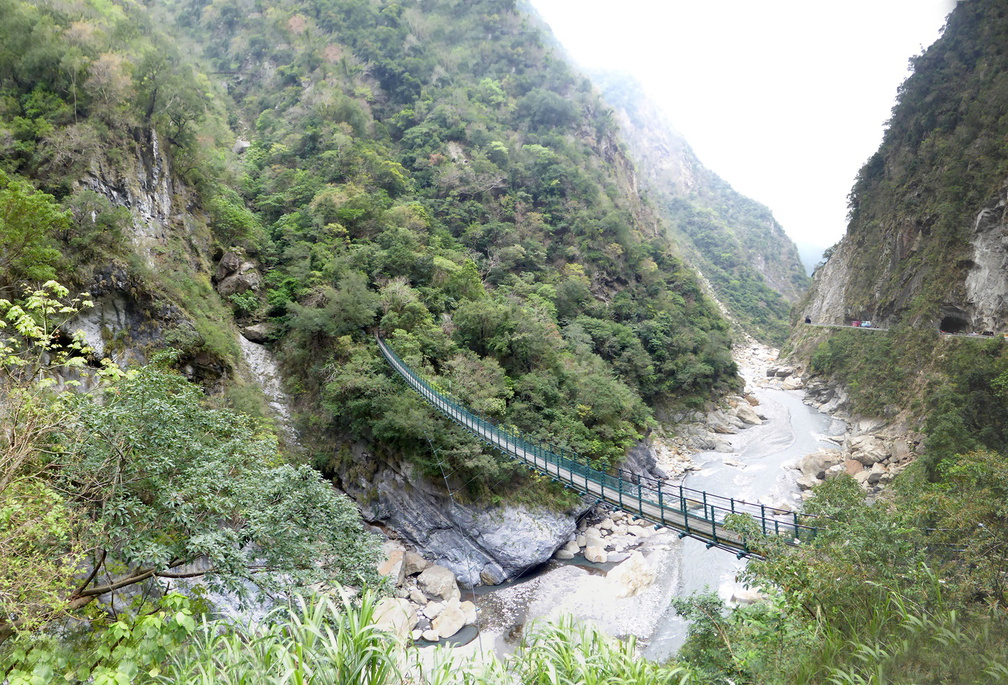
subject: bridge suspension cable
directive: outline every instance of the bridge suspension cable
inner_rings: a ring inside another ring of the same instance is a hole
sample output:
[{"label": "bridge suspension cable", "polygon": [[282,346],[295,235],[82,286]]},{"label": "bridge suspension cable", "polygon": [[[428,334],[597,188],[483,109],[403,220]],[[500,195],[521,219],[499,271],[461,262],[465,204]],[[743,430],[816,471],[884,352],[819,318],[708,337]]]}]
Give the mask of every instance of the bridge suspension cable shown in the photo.
[{"label": "bridge suspension cable", "polygon": [[679,530],[681,537],[689,536],[705,542],[709,548],[716,547],[735,552],[740,556],[752,554],[745,536],[726,524],[727,517],[734,515],[750,516],[760,534],[782,536],[791,541],[809,540],[816,535],[816,527],[804,524],[799,513],[719,495],[632,474],[614,476],[591,466],[589,460],[565,449],[535,441],[501,427],[471,412],[417,373],[400,358],[379,335],[375,337],[382,355],[399,375],[434,408],[490,446],[560,483],[659,525]]}]

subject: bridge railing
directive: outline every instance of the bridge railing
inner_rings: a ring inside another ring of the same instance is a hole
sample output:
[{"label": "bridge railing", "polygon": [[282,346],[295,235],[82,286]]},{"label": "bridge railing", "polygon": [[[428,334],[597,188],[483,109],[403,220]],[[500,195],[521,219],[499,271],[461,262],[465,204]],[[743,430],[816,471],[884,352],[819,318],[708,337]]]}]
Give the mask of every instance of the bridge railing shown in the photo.
[{"label": "bridge railing", "polygon": [[804,524],[799,513],[757,503],[726,497],[636,474],[612,475],[592,466],[587,458],[563,448],[533,440],[497,425],[475,414],[434,386],[405,363],[381,338],[376,337],[382,354],[400,376],[438,410],[491,446],[525,462],[554,479],[588,494],[600,496],[628,511],[633,511],[650,520],[679,529],[718,545],[722,544],[725,531],[722,527],[729,515],[746,515],[752,518],[763,534],[781,535],[793,539],[807,540],[815,535],[816,527]]}]

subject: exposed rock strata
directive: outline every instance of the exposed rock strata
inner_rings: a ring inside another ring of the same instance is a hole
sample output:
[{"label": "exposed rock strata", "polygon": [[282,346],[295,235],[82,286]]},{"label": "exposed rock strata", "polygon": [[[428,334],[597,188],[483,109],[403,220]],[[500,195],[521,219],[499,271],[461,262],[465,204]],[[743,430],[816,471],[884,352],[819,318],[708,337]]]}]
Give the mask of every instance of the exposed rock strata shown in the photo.
[{"label": "exposed rock strata", "polygon": [[341,484],[344,490],[356,499],[366,520],[385,524],[422,551],[425,557],[451,570],[465,587],[483,584],[499,584],[548,560],[558,548],[566,544],[574,532],[576,517],[588,509],[586,505],[572,512],[560,513],[544,509],[533,510],[512,506],[461,506],[453,500],[445,489],[414,473],[410,464],[380,464],[362,445],[351,448],[353,463],[341,476]]}]

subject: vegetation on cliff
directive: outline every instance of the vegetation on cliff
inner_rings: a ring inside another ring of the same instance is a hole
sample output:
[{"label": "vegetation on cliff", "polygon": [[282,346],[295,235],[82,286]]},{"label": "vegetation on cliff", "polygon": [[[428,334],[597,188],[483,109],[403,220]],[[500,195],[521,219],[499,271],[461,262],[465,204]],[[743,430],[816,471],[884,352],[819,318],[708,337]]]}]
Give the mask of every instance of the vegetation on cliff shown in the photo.
[{"label": "vegetation on cliff", "polygon": [[[349,583],[369,575],[371,548],[348,504],[305,467],[287,464],[269,427],[232,410],[249,404],[229,388],[238,359],[234,324],[267,323],[303,409],[308,459],[335,470],[341,457],[333,442],[370,441],[380,456],[413,460],[427,475],[447,474],[472,497],[506,481],[510,497],[521,470],[488,457],[474,439],[446,426],[392,376],[375,352],[372,332],[382,330],[403,357],[481,412],[610,466],[655,425],[655,410],[703,403],[737,383],[727,327],[632,188],[611,113],[583,79],[555,58],[512,3],[277,2],[170,2],[156,7],[92,0],[59,3],[0,0],[0,294],[10,299],[4,313],[22,323],[37,319],[21,286],[52,278],[144,311],[138,326],[101,329],[104,349],[135,352],[187,373],[215,397],[163,366],[136,369],[76,398],[28,383],[4,388],[5,429],[28,438],[3,466],[3,519],[16,545],[0,575],[4,587],[22,587],[25,567],[33,568],[40,583],[2,606],[3,630],[31,626],[111,590],[192,572],[184,565],[205,557],[211,578],[238,592],[252,572],[308,583],[319,575]],[[214,289],[214,266],[225,254],[250,263],[258,279],[222,298]],[[95,362],[62,330],[56,335],[18,328],[9,345],[48,345],[74,352],[72,374]],[[18,419],[42,416],[45,430],[24,433]],[[131,350],[133,333],[153,339],[150,348]],[[176,356],[155,357],[159,345],[178,349]],[[82,563],[90,577],[73,578]]]},{"label": "vegetation on cliff", "polygon": [[787,337],[790,305],[800,298],[810,283],[795,246],[766,207],[740,194],[700,162],[663,113],[649,101],[633,78],[623,74],[597,73],[592,75],[606,98],[619,112],[630,152],[636,164],[641,185],[655,205],[670,235],[707,279],[716,295],[743,329],[761,341],[779,347]]},{"label": "vegetation on cliff", "polygon": [[652,407],[700,401],[735,383],[727,328],[664,236],[654,234],[647,209],[630,190],[613,119],[586,81],[553,56],[540,36],[508,2],[464,4],[276,3],[265,12],[241,11],[240,3],[175,3],[181,27],[206,45],[205,54],[215,70],[235,74],[229,83],[239,127],[246,125],[250,146],[241,159],[238,202],[254,211],[248,224],[226,236],[266,269],[266,291],[256,315],[271,317],[283,356],[316,426],[345,439],[372,439],[380,451],[415,461],[431,476],[451,471],[477,495],[483,484],[513,471],[484,457],[478,443],[443,424],[391,379],[365,330],[381,328],[404,358],[485,414],[611,466],[652,426]]},{"label": "vegetation on cliff", "polygon": [[1008,40],[1008,19],[1003,3],[984,0],[959,4],[950,17],[942,37],[926,52],[912,60],[913,72],[901,87],[881,147],[861,169],[849,197],[850,223],[844,241],[850,244],[852,260],[847,266],[849,280],[844,295],[846,311],[835,314],[894,321],[907,320],[920,327],[939,323],[943,305],[964,306],[964,280],[973,258],[970,241],[978,212],[997,198],[1008,177],[1008,121],[1003,114],[1008,103],[1008,56],[1002,48]]}]

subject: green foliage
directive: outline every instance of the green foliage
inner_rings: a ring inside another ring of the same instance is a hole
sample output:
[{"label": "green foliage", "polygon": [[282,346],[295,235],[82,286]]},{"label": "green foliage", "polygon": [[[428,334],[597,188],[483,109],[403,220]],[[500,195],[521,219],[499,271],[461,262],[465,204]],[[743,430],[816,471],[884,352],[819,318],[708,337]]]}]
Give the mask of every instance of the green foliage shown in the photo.
[{"label": "green foliage", "polygon": [[901,404],[910,392],[907,370],[919,366],[921,354],[929,354],[938,337],[932,335],[922,341],[910,331],[899,330],[889,334],[867,333],[856,331],[837,330],[832,332],[826,340],[820,343],[811,358],[810,371],[832,377],[849,390],[854,410],[867,415],[883,415],[889,406]]},{"label": "green foliage", "polygon": [[308,468],[282,464],[276,451],[276,439],[245,416],[202,407],[200,390],[178,375],[147,367],[131,373],[104,391],[101,404],[84,395],[77,399],[61,438],[61,468],[54,476],[56,485],[70,489],[100,528],[94,544],[124,566],[120,572],[108,568],[117,580],[79,589],[77,596],[85,598],[101,595],[117,582],[139,582],[150,576],[171,576],[172,569],[204,556],[210,566],[204,577],[209,586],[226,588],[243,595],[255,569],[255,583],[269,588],[279,583],[306,584],[323,580],[354,583],[359,576],[372,576],[374,548],[350,502]]},{"label": "green foliage", "polygon": [[183,595],[168,595],[153,612],[120,620],[92,634],[76,636],[76,643],[49,636],[32,643],[25,637],[3,647],[0,662],[12,685],[55,681],[113,684],[198,683],[226,685],[233,683],[329,683],[337,685],[391,685],[408,681],[428,685],[473,685],[520,682],[530,685],[683,685],[693,681],[689,670],[675,665],[662,666],[637,657],[633,638],[626,642],[609,640],[593,627],[577,625],[569,619],[535,626],[515,653],[502,662],[493,657],[461,659],[446,650],[429,657],[373,623],[380,603],[373,592],[365,590],[358,598],[344,591],[340,603],[325,595],[293,596],[288,605],[277,606],[262,622],[244,625],[198,617],[196,605]]},{"label": "green foliage", "polygon": [[0,169],[0,293],[26,282],[48,281],[56,276],[55,269],[61,262],[61,255],[55,247],[55,234],[68,226],[68,214],[59,208],[51,196],[35,190],[26,180],[8,175]]},{"label": "green foliage", "polygon": [[1008,120],[999,114],[1008,102],[1008,58],[1002,48],[1008,36],[1003,5],[989,1],[960,4],[950,15],[942,36],[926,51],[912,60],[913,74],[901,85],[882,145],[860,171],[849,197],[850,223],[847,239],[858,246],[848,267],[851,279],[846,288],[848,311],[856,316],[895,317],[923,322],[937,322],[942,305],[959,302],[957,295],[973,257],[969,238],[978,213],[999,195],[1008,166],[1008,149],[1002,144],[1008,132]]}]

